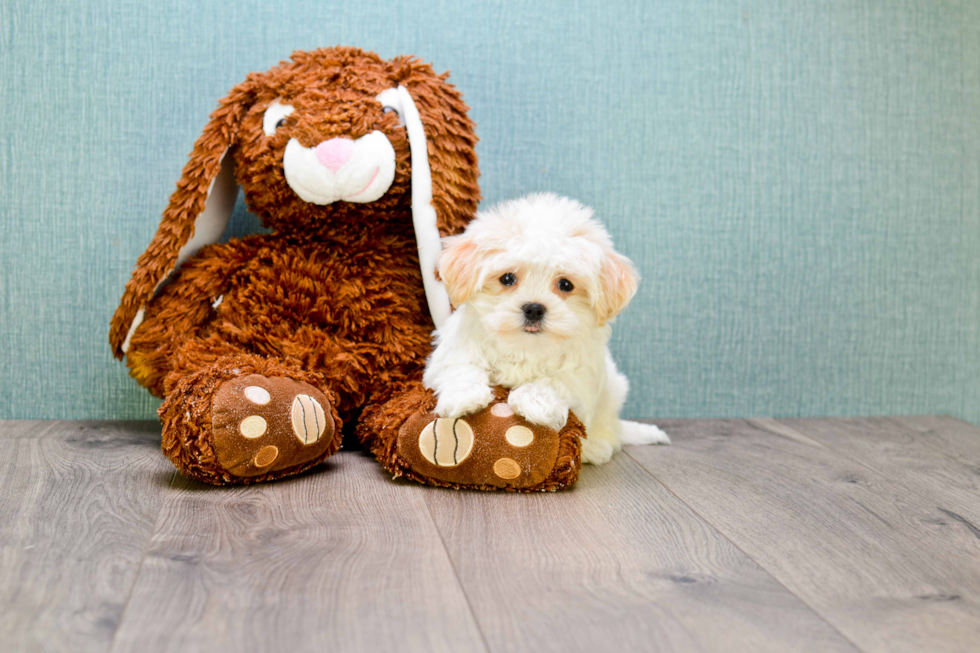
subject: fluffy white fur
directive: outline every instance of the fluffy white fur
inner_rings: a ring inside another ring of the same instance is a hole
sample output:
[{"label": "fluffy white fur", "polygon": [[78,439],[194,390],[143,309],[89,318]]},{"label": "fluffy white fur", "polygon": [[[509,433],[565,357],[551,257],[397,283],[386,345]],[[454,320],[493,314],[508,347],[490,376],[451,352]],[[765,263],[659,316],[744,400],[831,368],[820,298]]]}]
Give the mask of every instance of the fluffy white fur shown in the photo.
[{"label": "fluffy white fur", "polygon": [[[512,387],[508,402],[515,412],[534,423],[562,429],[571,409],[584,424],[588,437],[583,440],[582,461],[597,464],[606,462],[625,444],[669,444],[668,435],[653,425],[621,421],[618,415],[628,392],[628,380],[616,368],[607,346],[611,331],[610,321],[625,307],[635,292],[639,276],[630,261],[615,251],[608,233],[594,217],[592,210],[575,201],[550,194],[538,194],[504,203],[480,213],[463,234],[445,239],[445,246],[438,268],[456,310],[435,333],[436,348],[428,360],[423,382],[437,394],[436,412],[443,417],[458,417],[484,409],[492,400],[491,385]],[[540,322],[529,321],[523,309],[527,304],[540,304],[546,312]],[[514,284],[506,285],[501,279],[508,274],[514,275]]]}]

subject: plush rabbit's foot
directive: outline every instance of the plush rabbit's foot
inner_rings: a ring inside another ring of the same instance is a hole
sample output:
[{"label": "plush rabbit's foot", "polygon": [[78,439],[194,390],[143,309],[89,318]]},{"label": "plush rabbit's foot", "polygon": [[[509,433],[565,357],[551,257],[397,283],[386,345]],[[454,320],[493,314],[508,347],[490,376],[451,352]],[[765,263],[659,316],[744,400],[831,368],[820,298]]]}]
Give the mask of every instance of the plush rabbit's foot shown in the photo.
[{"label": "plush rabbit's foot", "polygon": [[424,389],[417,389],[408,394],[417,400],[406,405],[403,398],[397,398],[381,411],[409,411],[391,419],[381,419],[376,415],[368,415],[369,423],[382,424],[374,451],[384,466],[396,476],[405,476],[424,484],[488,490],[536,491],[555,490],[570,486],[576,481],[581,464],[579,437],[583,435],[581,424],[572,415],[561,431],[531,423],[519,416],[507,402],[505,390],[495,389],[493,401],[486,409],[458,418],[442,418],[433,411],[435,403]]},{"label": "plush rabbit's foot", "polygon": [[339,448],[342,438],[339,418],[326,395],[310,383],[274,373],[286,371],[271,362],[266,370],[237,368],[205,371],[183,380],[177,391],[168,396],[160,410],[163,427],[163,449],[181,472],[195,479],[214,484],[247,483],[269,480],[298,473],[323,461]]},{"label": "plush rabbit's foot", "polygon": [[328,400],[320,391],[308,384],[283,377],[270,377],[255,374],[226,381],[213,396],[212,427],[215,455],[218,464],[230,474],[243,477],[251,477],[300,465],[321,456],[332,442],[336,429]]}]

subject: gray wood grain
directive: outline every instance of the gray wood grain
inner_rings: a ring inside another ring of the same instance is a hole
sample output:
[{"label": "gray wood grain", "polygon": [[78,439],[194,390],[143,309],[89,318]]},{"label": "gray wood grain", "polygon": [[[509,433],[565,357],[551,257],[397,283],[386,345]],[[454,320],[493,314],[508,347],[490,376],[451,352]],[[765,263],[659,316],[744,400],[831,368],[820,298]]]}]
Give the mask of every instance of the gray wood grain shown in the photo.
[{"label": "gray wood grain", "polygon": [[897,472],[883,473],[837,452],[820,442],[820,435],[808,429],[739,420],[702,420],[660,423],[674,438],[673,448],[631,447],[627,452],[674,493],[864,651],[976,651],[980,633],[980,537],[949,520],[936,520],[936,502],[924,499]]},{"label": "gray wood grain", "polygon": [[519,650],[550,651],[787,651],[856,650],[849,642],[625,455],[600,468],[586,467],[575,490],[536,496],[431,490],[425,493],[427,502],[491,650],[502,653]]},{"label": "gray wood grain", "polygon": [[[65,430],[79,426],[83,422],[64,422],[40,420],[0,420],[0,440],[8,440],[24,438],[39,439],[55,432],[55,438],[59,434],[63,434]],[[87,424],[95,424],[91,422]]]},{"label": "gray wood grain", "polygon": [[915,433],[917,441],[955,459],[961,463],[966,465],[980,477],[980,427],[948,416],[914,416],[912,417],[890,418],[890,420]]},{"label": "gray wood grain", "polygon": [[142,651],[277,650],[575,651],[580,650],[764,650],[973,651],[980,632],[980,429],[949,417],[809,420],[708,420],[661,422],[674,438],[674,447],[631,447],[608,466],[585,468],[578,486],[570,492],[528,496],[447,491],[393,482],[364,454],[342,452],[323,470],[284,482],[244,488],[209,488],[181,478],[159,452],[159,426],[153,423],[0,422],[0,650]]},{"label": "gray wood grain", "polygon": [[[944,428],[924,432],[915,428],[906,420],[893,418],[829,418],[831,419],[760,420],[760,425],[774,427],[778,424],[804,434],[820,444],[906,487],[909,493],[916,496],[919,504],[925,510],[932,506],[932,524],[946,521],[959,522],[959,526],[980,535],[980,474],[977,467],[969,461],[969,455],[980,459],[980,429],[960,422],[973,431],[971,439],[965,427],[955,431],[950,423]],[[960,443],[967,458],[951,454],[950,442],[957,438],[957,431],[965,436]],[[932,442],[943,437],[948,443]],[[973,452],[965,449],[972,443]]]},{"label": "gray wood grain", "polygon": [[159,450],[159,426],[153,423],[0,422],[0,649],[7,651],[107,651],[120,619],[161,504],[163,493],[175,472]]},{"label": "gray wood grain", "polygon": [[199,651],[203,650],[264,651],[486,651],[467,603],[423,501],[423,487],[394,483],[383,475],[377,463],[362,454],[340,452],[323,469],[290,480],[239,488],[210,488],[179,478],[167,497],[116,640],[115,651]]}]

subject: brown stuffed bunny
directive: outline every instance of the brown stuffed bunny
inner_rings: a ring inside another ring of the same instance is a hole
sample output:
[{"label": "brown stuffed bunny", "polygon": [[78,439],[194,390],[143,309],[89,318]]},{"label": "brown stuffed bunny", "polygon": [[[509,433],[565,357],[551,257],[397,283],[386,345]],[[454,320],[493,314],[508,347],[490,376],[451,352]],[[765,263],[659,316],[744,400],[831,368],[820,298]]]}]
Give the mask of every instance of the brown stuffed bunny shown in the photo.
[{"label": "brown stuffed bunny", "polygon": [[[506,450],[499,419],[484,424],[492,407],[467,419],[470,444],[459,447],[463,423],[448,436],[431,415],[432,397],[419,383],[433,327],[450,313],[449,300],[435,272],[441,237],[460,232],[475,213],[479,195],[475,132],[459,93],[428,65],[408,56],[387,61],[352,47],[293,53],[293,59],[263,74],[251,74],[222,100],[195,146],[152,242],[140,259],[110,326],[110,342],[117,358],[126,356],[131,375],[164,401],[160,409],[164,453],[188,476],[214,484],[264,481],[297,473],[325,460],[341,446],[343,424],[357,424],[357,434],[391,472],[431,484],[492,489],[557,489],[577,479],[580,426],[573,418],[561,433],[539,429],[538,449],[516,457]],[[236,182],[243,188],[248,205],[273,232],[218,244],[238,194]],[[450,436],[456,439],[452,461],[425,450]]]}]

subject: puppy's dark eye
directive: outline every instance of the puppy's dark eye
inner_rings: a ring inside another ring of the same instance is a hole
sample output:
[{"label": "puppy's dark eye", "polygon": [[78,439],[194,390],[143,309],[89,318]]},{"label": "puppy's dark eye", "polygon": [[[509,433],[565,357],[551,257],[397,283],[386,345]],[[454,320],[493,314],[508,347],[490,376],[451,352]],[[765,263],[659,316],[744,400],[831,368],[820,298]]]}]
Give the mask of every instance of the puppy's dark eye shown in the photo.
[{"label": "puppy's dark eye", "polygon": [[510,286],[515,284],[517,280],[515,273],[506,273],[501,276],[499,280],[502,285],[506,286]]},{"label": "puppy's dark eye", "polygon": [[391,107],[383,107],[383,114],[395,113],[395,117],[400,118],[400,117],[397,110]]},{"label": "puppy's dark eye", "polygon": [[558,283],[558,287],[561,292],[567,293],[571,292],[574,288],[573,283],[569,280],[565,278],[561,278]]},{"label": "puppy's dark eye", "polygon": [[275,129],[279,130],[278,129],[284,126],[285,122],[285,118],[280,118],[275,124]]}]

